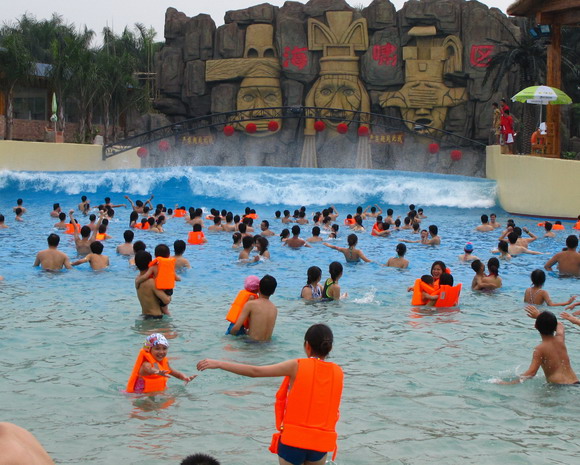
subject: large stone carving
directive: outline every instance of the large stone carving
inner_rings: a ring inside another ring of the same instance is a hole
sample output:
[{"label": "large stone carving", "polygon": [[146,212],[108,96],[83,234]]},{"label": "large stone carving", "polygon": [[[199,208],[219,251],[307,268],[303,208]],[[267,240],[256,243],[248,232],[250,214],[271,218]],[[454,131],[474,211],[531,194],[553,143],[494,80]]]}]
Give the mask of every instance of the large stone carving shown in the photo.
[{"label": "large stone carving", "polygon": [[405,84],[399,91],[391,92],[385,92],[380,98],[380,104],[384,107],[399,107],[408,128],[420,134],[436,135],[437,130],[443,130],[448,108],[459,105],[467,100],[467,93],[464,87],[449,87],[443,83],[444,74],[451,74],[462,71],[462,48],[460,39],[452,35],[441,38],[436,36],[436,30],[434,26],[416,26],[410,30],[408,34],[415,39],[415,45],[403,47],[403,54],[405,62]]},{"label": "large stone carving", "polygon": [[258,110],[262,108],[277,107],[282,107],[282,95],[279,76],[280,72],[280,66],[273,43],[273,26],[266,24],[255,24],[247,27],[244,58],[240,59],[218,60],[209,60],[206,64],[206,78],[207,82],[229,80],[243,78],[237,93],[236,104],[236,110],[246,111],[239,116],[243,120],[235,123],[236,129],[245,130],[248,124],[252,123],[256,125],[257,130],[251,134],[257,136],[270,135],[277,131],[268,130],[270,121],[276,121],[278,131],[282,123],[278,111]]},{"label": "large stone carving", "polygon": [[213,38],[215,33],[216,27],[214,22],[209,15],[201,14],[188,21],[185,27],[184,58],[185,61],[196,60],[206,60],[213,57]]}]

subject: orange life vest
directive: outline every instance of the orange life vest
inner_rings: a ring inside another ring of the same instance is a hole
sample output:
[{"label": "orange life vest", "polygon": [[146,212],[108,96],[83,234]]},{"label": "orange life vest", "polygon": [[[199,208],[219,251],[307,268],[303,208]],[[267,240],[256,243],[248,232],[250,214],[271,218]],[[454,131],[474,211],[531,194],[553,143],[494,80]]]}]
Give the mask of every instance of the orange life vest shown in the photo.
[{"label": "orange life vest", "polygon": [[344,221],[344,225],[348,226],[353,225],[357,222],[352,218],[348,219],[347,217]]},{"label": "orange life vest", "polygon": [[[251,296],[258,297],[258,294],[243,289],[239,292],[231,306],[225,318],[228,321],[235,324],[244,306],[249,300]],[[244,323],[244,327],[247,328],[249,327],[249,322],[247,319]]]},{"label": "orange life vest", "polygon": [[577,221],[575,225],[574,224],[573,229],[578,230],[580,230],[580,220],[578,221]]},{"label": "orange life vest", "polygon": [[142,224],[140,223],[135,223],[135,222],[131,224],[130,227],[138,229],[142,229]]},{"label": "orange life vest", "polygon": [[376,236],[379,234],[376,234],[382,231],[378,226],[378,223],[375,223],[372,228],[371,235]]},{"label": "orange life vest", "polygon": [[257,214],[255,213],[251,213],[243,216],[245,217],[243,218],[249,218],[255,220],[257,220],[259,218]]},{"label": "orange life vest", "polygon": [[440,286],[439,292],[439,297],[435,304],[435,307],[454,307],[458,305],[460,293],[462,288],[462,284],[459,284],[455,286],[444,285]]},{"label": "orange life vest", "polygon": [[160,363],[151,354],[142,348],[137,358],[127,384],[126,391],[130,393],[135,393],[135,385],[139,377],[144,380],[144,386],[143,393],[162,391],[166,389],[167,377],[159,375],[139,376],[139,372],[141,367],[144,362],[148,362],[153,365],[157,364],[160,370],[166,371],[170,370],[168,361],[166,356]]},{"label": "orange life vest", "polygon": [[429,294],[433,294],[435,291],[434,287],[424,282],[420,279],[416,279],[413,290],[413,294],[411,304],[420,306],[428,304],[428,300],[423,298],[423,291]]},{"label": "orange life vest", "polygon": [[188,242],[189,244],[198,245],[205,243],[204,242],[205,235],[204,235],[203,231],[190,231],[188,237]]},{"label": "orange life vest", "polygon": [[335,428],[339,418],[339,409],[343,385],[343,371],[338,365],[313,358],[307,359],[298,359],[298,370],[293,385],[289,391],[289,376],[284,379],[276,395],[275,409],[276,419],[276,427],[279,432],[273,435],[270,451],[277,454],[279,441],[288,446],[324,452],[334,451],[333,461],[336,455],[337,443],[337,435]]},{"label": "orange life vest", "polygon": [[96,240],[101,241],[106,240],[106,233],[97,233],[96,238]]},{"label": "orange life vest", "polygon": [[149,267],[156,265],[158,266],[157,275],[155,279],[155,284],[157,289],[173,289],[175,286],[175,257],[170,258],[157,257],[149,263]]},{"label": "orange life vest", "polygon": [[560,224],[554,224],[552,228],[552,230],[563,230],[565,229],[564,225]]},{"label": "orange life vest", "polygon": [[74,234],[74,231],[76,228],[77,232],[80,232],[81,227],[80,224],[76,223],[75,224],[71,223],[68,223],[64,232],[66,234]]},{"label": "orange life vest", "polygon": [[182,209],[177,209],[173,211],[173,216],[178,218],[183,217],[185,217],[186,213],[186,210]]}]

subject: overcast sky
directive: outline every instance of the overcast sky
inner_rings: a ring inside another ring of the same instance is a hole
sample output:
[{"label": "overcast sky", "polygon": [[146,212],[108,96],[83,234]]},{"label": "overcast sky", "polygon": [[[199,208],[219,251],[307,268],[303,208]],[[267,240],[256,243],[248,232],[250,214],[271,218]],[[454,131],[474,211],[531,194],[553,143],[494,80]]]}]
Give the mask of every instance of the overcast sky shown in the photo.
[{"label": "overcast sky", "polygon": [[[59,13],[66,21],[73,23],[78,27],[85,25],[100,35],[103,27],[108,26],[118,33],[126,26],[132,27],[135,23],[143,23],[146,27],[152,26],[157,33],[156,41],[163,41],[164,18],[167,7],[173,7],[191,17],[201,13],[210,14],[218,26],[223,24],[225,11],[245,8],[265,2],[261,0],[173,0],[167,2],[147,0],[98,0],[94,1],[82,0],[71,1],[67,0],[5,0],[0,11],[0,19],[1,23],[12,22],[19,18],[25,13],[30,13],[38,19],[50,18],[53,12]],[[496,7],[504,12],[514,0],[484,0],[483,3],[491,7]],[[368,5],[373,0],[347,0],[351,6]],[[397,10],[403,6],[405,0],[392,0]],[[280,6],[284,5],[284,0],[269,0],[270,4]],[[306,0],[300,1],[306,4]]]}]

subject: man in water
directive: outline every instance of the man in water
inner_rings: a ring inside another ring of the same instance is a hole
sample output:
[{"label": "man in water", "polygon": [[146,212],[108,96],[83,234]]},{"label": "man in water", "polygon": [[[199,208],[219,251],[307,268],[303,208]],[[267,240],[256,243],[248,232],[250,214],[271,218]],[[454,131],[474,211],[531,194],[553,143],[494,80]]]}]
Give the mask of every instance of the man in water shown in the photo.
[{"label": "man in water", "polygon": [[540,367],[541,367],[548,382],[556,384],[565,385],[580,384],[578,379],[571,366],[565,343],[563,323],[558,322],[554,314],[548,311],[540,312],[533,304],[526,307],[526,312],[529,317],[535,319],[535,327],[541,335],[542,343],[537,346],[534,351],[532,361],[527,371],[520,375],[518,379],[511,382],[501,382],[501,384],[515,384],[520,383],[535,376]]},{"label": "man in water", "polygon": [[482,224],[476,227],[475,230],[479,232],[487,232],[495,230],[494,226],[490,225],[489,223],[489,219],[487,215],[483,214],[482,216],[481,214],[481,222]]},{"label": "man in water", "polygon": [[0,214],[0,229],[7,229],[8,227],[5,223],[5,219],[4,215]]},{"label": "man in water", "polygon": [[0,450],[2,451],[0,463],[12,465],[54,465],[53,461],[37,439],[27,430],[11,423],[0,423]]},{"label": "man in water", "polygon": [[244,306],[234,326],[230,330],[230,334],[236,334],[240,330],[246,320],[249,319],[250,325],[248,329],[248,335],[252,340],[263,342],[270,340],[273,332],[278,312],[276,307],[270,300],[270,296],[274,294],[277,286],[277,280],[272,276],[266,275],[260,280],[259,295],[258,299],[248,301]]},{"label": "man in water", "polygon": [[57,249],[61,238],[56,234],[53,233],[48,236],[47,240],[48,244],[48,248],[37,253],[35,261],[33,266],[40,266],[47,271],[58,271],[64,268],[71,270],[72,266],[68,256],[64,253],[58,250]]},{"label": "man in water", "polygon": [[[91,243],[95,241],[97,233],[97,229],[101,224],[103,217],[102,212],[100,217],[95,229],[91,231],[90,226],[83,226],[80,231],[80,236],[76,227],[73,227],[73,234],[76,248],[79,255],[87,255],[91,253],[90,247]],[[70,223],[75,224],[74,211],[71,209],[69,212]]]},{"label": "man in water", "polygon": [[116,251],[119,255],[130,256],[134,255],[133,245],[132,242],[134,238],[134,232],[131,230],[126,230],[123,235],[125,242],[117,246]]},{"label": "man in water", "polygon": [[[141,307],[145,319],[160,319],[164,316],[160,306],[167,306],[171,301],[171,297],[166,294],[163,290],[156,288],[155,279],[148,279],[141,283],[137,290],[137,294]],[[151,254],[145,251],[138,251],[135,256],[135,264],[140,272],[139,276],[145,274],[149,269],[149,264],[152,260]]]},{"label": "man in water", "polygon": [[108,256],[102,254],[104,248],[103,244],[99,241],[93,241],[90,245],[90,253],[85,257],[72,263],[72,266],[77,266],[84,263],[88,262],[93,270],[101,270],[107,268],[109,265],[109,260]]},{"label": "man in water", "polygon": [[291,230],[293,235],[292,237],[287,239],[283,244],[291,248],[312,247],[307,242],[299,237],[301,231],[300,226],[294,225]]},{"label": "man in water", "polygon": [[23,199],[19,198],[16,203],[18,204],[14,207],[13,208],[13,212],[17,213],[16,212],[17,209],[21,209],[22,214],[23,214],[27,213],[27,209],[24,207],[23,206]]},{"label": "man in water", "polygon": [[565,250],[554,255],[544,266],[545,270],[552,271],[553,266],[557,263],[558,265],[558,270],[560,275],[564,275],[580,277],[580,254],[576,251],[579,242],[578,237],[574,235],[570,235],[566,240],[566,248]]},{"label": "man in water", "polygon": [[269,229],[269,223],[267,220],[263,220],[260,224],[260,235],[265,237],[274,236],[275,234],[274,232]]}]

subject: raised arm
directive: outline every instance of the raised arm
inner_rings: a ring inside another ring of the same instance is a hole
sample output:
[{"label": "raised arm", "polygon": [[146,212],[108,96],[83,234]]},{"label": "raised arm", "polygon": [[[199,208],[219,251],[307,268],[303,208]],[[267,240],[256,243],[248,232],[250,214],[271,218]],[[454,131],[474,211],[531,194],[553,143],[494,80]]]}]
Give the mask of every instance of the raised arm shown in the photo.
[{"label": "raised arm", "polygon": [[70,223],[72,223],[73,227],[73,235],[75,242],[79,240],[79,233],[78,233],[74,218],[74,210],[72,209],[70,210],[69,211],[69,215]]},{"label": "raised arm", "polygon": [[243,376],[250,377],[275,377],[288,376],[292,379],[295,378],[298,368],[298,362],[294,359],[272,365],[260,366],[256,366],[236,363],[209,359],[201,360],[197,365],[197,370],[202,371],[209,369],[219,369]]},{"label": "raised arm", "polygon": [[127,196],[124,196],[124,197],[130,204],[133,210],[135,210],[135,206],[133,202],[129,197],[129,196],[125,195]]}]

